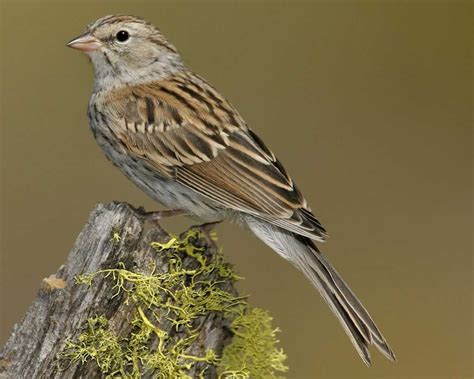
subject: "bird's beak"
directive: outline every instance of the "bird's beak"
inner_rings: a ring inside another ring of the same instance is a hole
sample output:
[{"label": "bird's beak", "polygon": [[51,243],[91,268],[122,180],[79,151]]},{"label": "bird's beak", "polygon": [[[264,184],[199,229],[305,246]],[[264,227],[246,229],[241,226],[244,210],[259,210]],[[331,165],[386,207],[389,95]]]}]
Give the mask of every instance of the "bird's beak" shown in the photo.
[{"label": "bird's beak", "polygon": [[85,34],[83,35],[78,37],[70,41],[67,45],[67,46],[81,51],[88,52],[94,51],[98,49],[102,46],[101,42],[97,39],[89,34]]}]

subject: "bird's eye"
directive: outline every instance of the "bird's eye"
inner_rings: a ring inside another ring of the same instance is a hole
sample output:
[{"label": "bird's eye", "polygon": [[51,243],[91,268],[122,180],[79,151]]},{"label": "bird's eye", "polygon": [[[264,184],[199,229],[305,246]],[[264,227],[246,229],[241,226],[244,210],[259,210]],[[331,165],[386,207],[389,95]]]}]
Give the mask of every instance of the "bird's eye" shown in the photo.
[{"label": "bird's eye", "polygon": [[116,37],[117,41],[122,43],[126,42],[129,38],[130,37],[129,33],[125,30],[119,30],[121,31],[117,32]]}]

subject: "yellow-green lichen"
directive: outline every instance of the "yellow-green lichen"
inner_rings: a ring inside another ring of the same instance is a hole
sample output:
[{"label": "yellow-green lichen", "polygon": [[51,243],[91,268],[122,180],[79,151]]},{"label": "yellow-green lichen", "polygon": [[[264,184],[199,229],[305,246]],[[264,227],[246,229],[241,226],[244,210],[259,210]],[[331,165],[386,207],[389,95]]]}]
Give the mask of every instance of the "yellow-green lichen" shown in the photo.
[{"label": "yellow-green lichen", "polygon": [[276,372],[284,372],[288,369],[284,363],[286,356],[282,349],[278,349],[276,346],[279,342],[276,338],[276,334],[280,329],[272,327],[272,319],[267,311],[257,308],[248,308],[244,313],[236,317],[231,325],[231,329],[234,334],[231,344],[225,347],[222,358],[219,364],[222,370],[220,378],[277,378]]},{"label": "yellow-green lichen", "polygon": [[111,241],[115,242],[119,242],[121,241],[121,237],[119,233],[117,232],[113,232],[111,239]]},{"label": "yellow-green lichen", "polygon": [[108,320],[102,316],[96,316],[87,320],[87,325],[76,342],[66,341],[66,347],[62,354],[64,358],[85,363],[94,358],[102,373],[109,373],[114,374],[121,371],[123,362],[125,361],[119,338],[108,330]]},{"label": "yellow-green lichen", "polygon": [[[99,316],[88,319],[84,330],[76,341],[67,341],[62,357],[71,363],[95,361],[106,378],[140,378],[146,373],[152,372],[156,378],[189,378],[189,371],[198,361],[217,366],[221,378],[274,378],[278,371],[286,371],[284,352],[275,347],[278,342],[275,337],[277,330],[272,328],[271,319],[267,313],[257,308],[250,309],[243,297],[236,296],[221,288],[224,281],[238,279],[229,264],[225,263],[221,253],[206,256],[204,247],[196,246],[195,242],[203,238],[201,231],[191,230],[183,238],[173,237],[166,243],[153,242],[152,246],[159,253],[166,253],[169,262],[166,272],[160,272],[153,266],[148,272],[134,272],[127,269],[123,263],[116,267],[76,277],[76,284],[92,285],[97,276],[105,276],[114,282],[114,296],[124,292],[126,303],[131,302],[135,310],[131,323],[132,331],[126,338],[119,337],[112,332],[105,317]],[[197,320],[210,312],[218,312],[231,321],[231,329],[234,334],[231,344],[226,347],[221,358],[212,349],[208,349],[203,356],[194,356],[186,352],[200,334],[195,325]],[[170,335],[159,327],[165,321],[171,323],[180,336]],[[183,268],[183,260],[191,258],[197,263],[188,268]]]}]

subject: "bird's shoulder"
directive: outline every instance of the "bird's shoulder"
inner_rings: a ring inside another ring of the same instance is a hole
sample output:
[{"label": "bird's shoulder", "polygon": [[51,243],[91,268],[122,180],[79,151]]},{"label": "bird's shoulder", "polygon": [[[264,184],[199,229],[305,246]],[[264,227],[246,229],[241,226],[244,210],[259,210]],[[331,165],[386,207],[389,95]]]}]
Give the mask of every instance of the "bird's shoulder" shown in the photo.
[{"label": "bird's shoulder", "polygon": [[115,115],[128,121],[140,124],[156,125],[157,129],[161,130],[183,126],[190,125],[208,134],[213,134],[222,132],[230,133],[239,129],[247,130],[247,125],[236,109],[211,85],[200,76],[190,72],[183,72],[162,80],[134,85],[130,85],[110,90],[102,95],[102,100]]}]

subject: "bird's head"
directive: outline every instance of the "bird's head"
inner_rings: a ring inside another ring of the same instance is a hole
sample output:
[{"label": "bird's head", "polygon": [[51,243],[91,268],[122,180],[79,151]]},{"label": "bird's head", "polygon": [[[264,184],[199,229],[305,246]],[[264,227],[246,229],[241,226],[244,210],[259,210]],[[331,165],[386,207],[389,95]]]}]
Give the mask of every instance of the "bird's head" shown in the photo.
[{"label": "bird's head", "polygon": [[90,58],[93,64],[96,78],[96,86],[101,87],[110,86],[115,87],[127,84],[135,84],[162,79],[175,72],[183,69],[182,61],[177,50],[162,34],[157,28],[138,17],[122,15],[113,15],[104,17],[89,25],[84,34],[70,41],[66,46],[85,52]]}]

